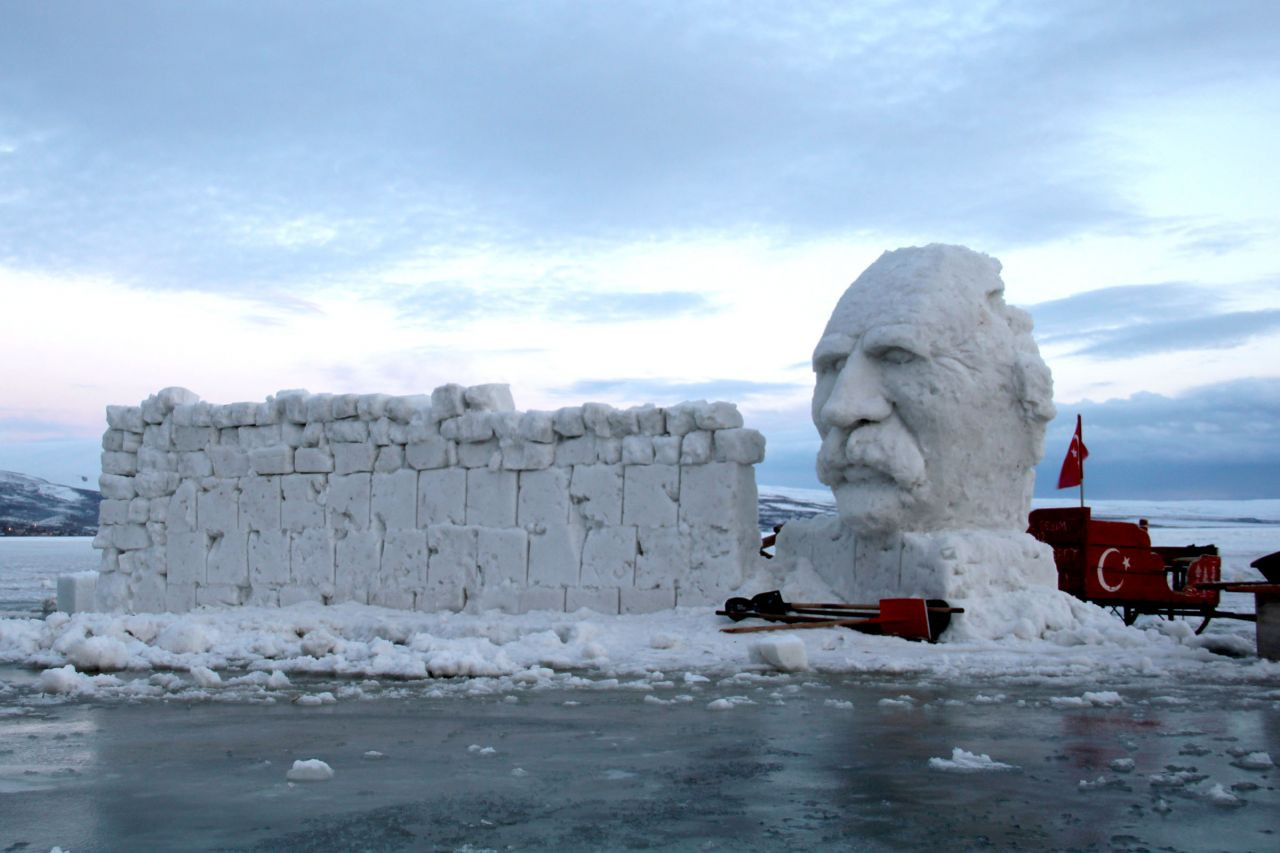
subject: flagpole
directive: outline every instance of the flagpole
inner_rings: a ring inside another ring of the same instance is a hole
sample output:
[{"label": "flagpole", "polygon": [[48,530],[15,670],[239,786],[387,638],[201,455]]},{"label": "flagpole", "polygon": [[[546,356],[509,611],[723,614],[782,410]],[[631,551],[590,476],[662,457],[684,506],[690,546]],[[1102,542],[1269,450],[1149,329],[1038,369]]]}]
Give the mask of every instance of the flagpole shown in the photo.
[{"label": "flagpole", "polygon": [[1085,507],[1084,482],[1084,464],[1086,456],[1084,450],[1084,445],[1082,435],[1082,419],[1078,413],[1077,432],[1079,439],[1079,455],[1080,477],[1079,489],[1080,493],[1080,505],[1082,509]]}]

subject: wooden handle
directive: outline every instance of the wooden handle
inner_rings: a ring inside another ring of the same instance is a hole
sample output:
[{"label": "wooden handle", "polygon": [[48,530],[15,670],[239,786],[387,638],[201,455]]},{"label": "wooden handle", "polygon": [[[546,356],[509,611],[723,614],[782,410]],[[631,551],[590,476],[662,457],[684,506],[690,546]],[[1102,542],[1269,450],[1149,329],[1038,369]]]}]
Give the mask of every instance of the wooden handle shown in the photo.
[{"label": "wooden handle", "polygon": [[721,632],[734,634],[796,629],[817,628],[844,626],[851,626],[863,624],[876,624],[876,619],[835,619],[816,622],[804,622],[731,627],[722,628]]}]

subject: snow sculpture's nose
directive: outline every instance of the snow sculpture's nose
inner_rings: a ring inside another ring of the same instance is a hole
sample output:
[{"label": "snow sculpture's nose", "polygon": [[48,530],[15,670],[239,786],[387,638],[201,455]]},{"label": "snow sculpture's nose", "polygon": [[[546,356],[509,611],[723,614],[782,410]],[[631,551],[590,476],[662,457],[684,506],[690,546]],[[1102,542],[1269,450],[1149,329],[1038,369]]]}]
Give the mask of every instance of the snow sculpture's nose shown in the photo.
[{"label": "snow sculpture's nose", "polygon": [[837,376],[832,392],[820,411],[821,418],[827,425],[853,430],[865,425],[882,421],[890,416],[892,407],[883,390],[879,367],[858,350],[851,353]]}]

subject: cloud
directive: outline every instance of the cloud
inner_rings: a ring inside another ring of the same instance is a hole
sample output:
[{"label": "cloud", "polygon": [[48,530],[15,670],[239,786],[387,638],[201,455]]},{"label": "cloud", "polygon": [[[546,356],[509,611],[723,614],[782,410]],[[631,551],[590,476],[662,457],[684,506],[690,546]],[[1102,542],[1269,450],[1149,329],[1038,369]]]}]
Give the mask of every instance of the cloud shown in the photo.
[{"label": "cloud", "polygon": [[1098,154],[1099,102],[1124,106],[1212,79],[1226,85],[1276,74],[1275,4],[1161,4],[1117,10],[1105,3],[973,8],[942,2],[895,11],[872,4],[597,6],[548,2],[533,7],[368,3],[355,10],[343,5],[70,4],[6,5],[0,33],[0,186],[0,259],[15,266],[102,274],[149,287],[253,290],[266,281],[295,290],[346,278],[429,246],[574,239],[587,234],[618,241],[688,230],[770,229],[786,235],[866,231],[933,233],[946,240],[1017,245],[1081,231],[1140,229],[1148,220],[1118,188],[1129,164]]},{"label": "cloud", "polygon": [[583,289],[568,290],[551,287],[521,288],[472,288],[462,282],[439,282],[417,288],[410,294],[394,297],[393,303],[403,319],[454,322],[466,322],[480,317],[521,316],[540,316],[559,321],[586,323],[619,323],[678,316],[695,313],[705,315],[718,310],[703,294],[685,291],[645,292],[595,292]]},{"label": "cloud", "polygon": [[[1038,341],[1045,346],[1063,346],[1069,355],[1082,355],[1113,359],[1187,350],[1228,349],[1245,343],[1250,338],[1280,332],[1280,309],[1224,311],[1229,304],[1223,290],[1182,282],[1167,283],[1103,288],[1031,306]],[[1274,289],[1276,282],[1238,284],[1229,289],[1233,292]]]},{"label": "cloud", "polygon": [[789,383],[756,382],[748,380],[720,379],[697,382],[663,379],[632,379],[581,380],[557,392],[578,397],[606,397],[612,399],[622,399],[637,402],[673,403],[688,400],[700,399],[736,401],[746,398],[793,393],[805,386]]},{"label": "cloud", "polygon": [[1037,494],[1053,495],[1059,468],[1074,429],[1077,412],[1083,417],[1085,443],[1091,453],[1086,468],[1086,492],[1099,497],[1203,498],[1208,497],[1280,497],[1280,379],[1247,379],[1198,388],[1172,397],[1149,393],[1098,403],[1060,404],[1059,415],[1046,434],[1046,457],[1037,470]]}]

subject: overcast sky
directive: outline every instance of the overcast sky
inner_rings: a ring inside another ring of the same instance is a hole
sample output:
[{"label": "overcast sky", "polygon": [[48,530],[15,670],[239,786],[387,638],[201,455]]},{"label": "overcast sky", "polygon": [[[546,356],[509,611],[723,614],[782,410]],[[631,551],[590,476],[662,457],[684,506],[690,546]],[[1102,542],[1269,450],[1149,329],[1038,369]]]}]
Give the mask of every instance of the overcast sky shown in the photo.
[{"label": "overcast sky", "polygon": [[882,250],[934,242],[962,243],[1001,259],[1009,301],[1031,309],[1062,413],[1050,430],[1045,468],[1056,474],[1077,411],[1085,414],[1091,478],[1109,496],[1280,496],[1280,169],[1280,3],[1261,2],[677,2],[664,3],[0,2],[0,467],[67,482],[95,479],[104,408],[180,384],[215,402],[261,399],[282,388],[419,394],[443,383],[510,382],[520,408],[549,408],[592,400],[621,404],[712,398],[734,399],[770,442],[759,482],[814,486],[810,353],[838,295]]}]

